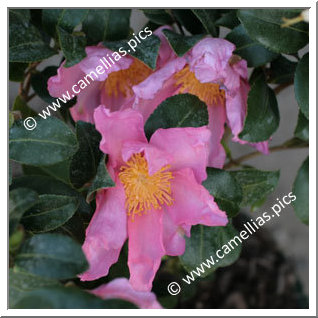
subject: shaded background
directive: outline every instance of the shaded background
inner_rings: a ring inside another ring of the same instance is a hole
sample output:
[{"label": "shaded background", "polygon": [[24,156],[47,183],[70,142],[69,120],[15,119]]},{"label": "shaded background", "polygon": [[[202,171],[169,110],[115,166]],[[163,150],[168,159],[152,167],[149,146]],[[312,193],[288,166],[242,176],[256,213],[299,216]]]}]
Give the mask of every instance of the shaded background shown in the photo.
[{"label": "shaded background", "polygon": [[[308,248],[309,238],[309,230],[307,226],[300,222],[291,206],[287,206],[281,213],[280,217],[273,219],[264,226],[265,230],[265,236],[270,235],[284,255],[289,265],[295,269],[295,274],[300,281],[303,287],[303,292],[308,296],[309,276],[309,252]],[[246,214],[255,218],[260,215],[265,211],[269,211],[272,205],[276,203],[276,198],[280,198],[290,192],[298,170],[302,163],[306,158],[308,154],[308,149],[293,149],[273,153],[267,156],[263,155],[244,162],[262,170],[281,170],[279,183],[275,191],[270,194],[266,202],[259,210],[252,212],[245,210]],[[278,145],[291,138],[297,123],[298,111],[298,106],[294,94],[294,87],[290,86],[282,91],[277,97],[281,118],[279,128],[272,138],[270,146]],[[134,9],[131,16],[131,24],[136,32],[145,25],[148,20],[141,11]],[[230,142],[229,145],[234,159],[247,153],[254,152],[253,148]],[[19,83],[10,82],[9,87],[9,102],[11,107],[18,92]],[[47,106],[40,98],[36,97],[29,103],[34,109],[39,111]],[[55,56],[40,64],[40,71],[49,65],[58,65],[61,60],[59,57]],[[224,37],[228,32],[227,28],[220,27],[220,37]],[[15,175],[20,174],[20,169],[15,164],[13,170]],[[250,248],[250,242],[245,242],[242,244]],[[309,48],[305,48],[300,53],[306,53]],[[257,249],[262,249],[262,246],[258,246]],[[195,306],[200,307],[200,303]],[[239,266],[235,264],[231,266]]]}]

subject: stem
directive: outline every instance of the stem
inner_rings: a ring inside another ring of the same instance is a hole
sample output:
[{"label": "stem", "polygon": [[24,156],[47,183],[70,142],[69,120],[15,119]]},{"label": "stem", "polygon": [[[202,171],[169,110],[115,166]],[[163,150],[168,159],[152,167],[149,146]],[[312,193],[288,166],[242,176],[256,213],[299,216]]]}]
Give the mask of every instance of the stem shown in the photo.
[{"label": "stem", "polygon": [[283,90],[289,86],[293,84],[293,82],[287,82],[289,83],[284,83],[279,85],[274,89],[274,93],[277,95]]},{"label": "stem", "polygon": [[[228,162],[224,167],[224,169],[228,169],[234,166],[238,166],[243,162],[251,159],[258,156],[262,155],[262,153],[258,151],[256,151],[242,156],[236,159],[233,159]],[[304,148],[308,147],[308,143],[302,143],[298,145],[290,146],[290,142],[294,139],[292,139],[285,142],[283,144],[271,147],[269,149],[270,152],[274,152],[291,149]]]}]

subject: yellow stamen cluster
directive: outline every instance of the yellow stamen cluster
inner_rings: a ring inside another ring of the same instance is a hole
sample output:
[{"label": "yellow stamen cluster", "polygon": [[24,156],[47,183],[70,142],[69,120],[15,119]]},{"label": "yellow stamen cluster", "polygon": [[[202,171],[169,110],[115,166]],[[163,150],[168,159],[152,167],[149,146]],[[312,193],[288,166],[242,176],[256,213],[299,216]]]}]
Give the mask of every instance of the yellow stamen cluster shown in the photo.
[{"label": "yellow stamen cluster", "polygon": [[125,190],[126,198],[125,206],[128,216],[132,216],[132,221],[136,215],[142,215],[142,213],[146,214],[150,209],[161,209],[163,204],[170,206],[173,202],[171,195],[171,188],[170,181],[173,177],[171,172],[167,171],[170,167],[169,165],[164,166],[158,171],[151,175],[148,172],[148,162],[142,154],[138,153],[133,155],[127,162],[125,166],[120,167],[119,178],[123,185]]},{"label": "yellow stamen cluster", "polygon": [[180,85],[179,93],[189,93],[197,96],[201,101],[205,102],[208,106],[212,106],[221,103],[219,102],[225,103],[225,94],[224,90],[220,89],[219,85],[214,83],[202,83],[196,78],[194,73],[190,71],[189,66],[185,66],[182,70],[175,74],[176,84],[178,86]]},{"label": "yellow stamen cluster", "polygon": [[125,69],[115,72],[110,73],[108,77],[105,82],[105,90],[107,95],[110,96],[118,97],[120,93],[125,97],[132,97],[133,93],[132,87],[140,83],[152,73],[152,70],[143,63],[135,59],[129,68]]}]

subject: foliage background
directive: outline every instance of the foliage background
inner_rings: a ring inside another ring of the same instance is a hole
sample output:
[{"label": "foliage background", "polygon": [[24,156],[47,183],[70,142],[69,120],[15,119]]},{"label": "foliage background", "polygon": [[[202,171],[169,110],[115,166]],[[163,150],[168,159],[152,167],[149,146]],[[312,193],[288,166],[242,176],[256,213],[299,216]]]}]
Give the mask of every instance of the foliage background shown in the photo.
[{"label": "foliage background", "polygon": [[[306,293],[308,290],[308,228],[302,224],[296,216],[291,205],[282,212],[281,218],[272,220],[265,225],[270,231],[278,242],[280,246],[291,262],[295,263]],[[278,185],[274,192],[269,195],[265,203],[258,211],[263,211],[272,206],[276,199],[289,192],[296,176],[301,163],[305,160],[308,154],[308,149],[295,149],[282,152],[277,152],[273,153],[268,156],[260,156],[244,162],[262,170],[276,170],[280,168],[281,172]],[[277,96],[280,114],[280,122],[278,130],[274,133],[273,138],[272,146],[278,145],[290,138],[293,134],[297,123],[298,113],[298,106],[294,96],[294,86],[289,86]],[[131,25],[136,32],[143,27],[148,20],[140,10],[133,10],[131,17]],[[230,142],[228,143],[234,159],[252,151],[248,146],[243,146]],[[30,104],[33,109],[40,111],[47,104],[36,96]],[[17,94],[18,88],[18,84],[10,82],[10,105],[12,105]],[[39,71],[49,65],[57,65],[60,59],[55,56],[42,63]],[[13,167],[14,175],[18,175],[21,173],[20,166],[14,165]],[[225,37],[229,30],[221,26],[220,37]],[[300,57],[309,49],[306,47],[300,51]]]}]

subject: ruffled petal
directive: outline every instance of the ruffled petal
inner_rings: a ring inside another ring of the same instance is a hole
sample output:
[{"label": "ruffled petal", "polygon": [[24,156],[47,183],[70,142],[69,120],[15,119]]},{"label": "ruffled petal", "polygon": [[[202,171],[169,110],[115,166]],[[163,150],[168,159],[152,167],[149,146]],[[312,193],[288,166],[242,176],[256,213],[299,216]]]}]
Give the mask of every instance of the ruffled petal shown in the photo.
[{"label": "ruffled petal", "polygon": [[192,127],[188,128],[181,128],[159,129],[153,134],[149,144],[158,148],[163,152],[171,157],[169,164],[171,166],[170,170],[177,170],[185,168],[191,168],[196,176],[198,182],[200,183],[207,177],[206,170],[208,155],[208,144],[211,137],[211,133],[207,127],[201,127],[195,128]]},{"label": "ruffled petal", "polygon": [[118,278],[113,280],[107,284],[102,285],[97,288],[93,290],[89,290],[89,292],[103,299],[110,299],[117,298],[128,301],[136,305],[141,308],[146,309],[161,309],[162,307],[156,298],[155,294],[151,292],[135,291],[129,282],[126,278]]},{"label": "ruffled petal", "polygon": [[102,137],[100,144],[100,148],[104,153],[109,154],[109,163],[108,167],[113,170],[112,175],[115,170],[124,163],[122,156],[122,146],[124,142],[142,142],[147,143],[147,140],[144,134],[144,123],[142,115],[138,111],[130,109],[122,110],[124,111],[111,112],[102,105],[94,111],[94,119],[97,130],[101,133]]},{"label": "ruffled petal", "polygon": [[171,184],[172,196],[175,202],[170,206],[165,207],[174,223],[177,225],[191,225],[201,224],[209,226],[223,226],[227,224],[228,220],[225,212],[220,210],[214,200],[214,199],[202,185],[198,184],[191,169],[184,169],[173,173],[174,179],[171,180]]},{"label": "ruffled petal", "polygon": [[124,205],[125,203],[125,195],[123,187],[120,184],[115,187],[99,191],[96,197],[96,210],[92,219],[86,231],[86,237],[82,248],[89,263],[89,269],[80,275],[78,276],[84,281],[97,279],[108,274],[109,269],[111,265],[117,262],[121,248],[127,237],[127,217]]},{"label": "ruffled petal", "polygon": [[160,27],[154,31],[154,34],[159,37],[160,41],[161,42],[156,66],[158,69],[164,66],[167,61],[171,59],[176,57],[176,56],[165,36],[164,36],[162,32],[164,29],[173,30],[171,26],[166,25]]},{"label": "ruffled petal", "polygon": [[152,287],[152,283],[156,273],[160,265],[162,256],[166,253],[163,245],[162,232],[162,211],[151,210],[146,214],[139,216],[137,215],[133,222],[130,218],[128,221],[128,234],[129,238],[128,245],[128,264],[130,272],[130,282],[133,288],[138,291],[150,291]]}]

